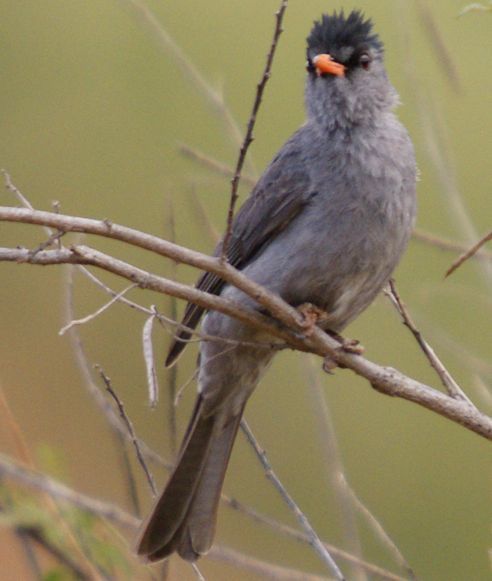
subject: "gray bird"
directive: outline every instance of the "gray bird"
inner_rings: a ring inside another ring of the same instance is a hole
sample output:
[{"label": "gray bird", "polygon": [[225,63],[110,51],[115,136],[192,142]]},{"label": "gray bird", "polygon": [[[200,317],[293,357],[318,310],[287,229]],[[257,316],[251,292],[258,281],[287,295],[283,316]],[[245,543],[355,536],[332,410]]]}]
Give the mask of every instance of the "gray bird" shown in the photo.
[{"label": "gray bird", "polygon": [[[295,307],[310,303],[325,312],[322,327],[338,334],[373,301],[388,280],[407,245],[416,216],[416,167],[411,139],[393,112],[399,97],[387,77],[383,62],[383,45],[372,29],[372,23],[356,10],[347,16],[343,12],[323,16],[313,27],[307,39],[306,120],[276,155],[236,216],[227,253],[230,263]],[[177,551],[185,560],[194,561],[209,550],[213,541],[219,498],[234,441],[247,400],[274,356],[274,351],[254,346],[234,346],[218,341],[202,341],[200,348],[197,401],[175,467],[164,490],[142,528],[136,552],[150,561],[162,559]],[[218,312],[208,312],[201,327],[207,335],[249,342],[273,340],[253,328]],[[199,289],[231,299],[252,310],[259,308],[253,299],[208,272],[196,283]],[[181,330],[170,351],[165,365],[173,365],[191,334]],[[182,323],[194,329],[203,314],[204,308],[188,303]],[[221,254],[221,244],[217,246],[216,255]]]}]

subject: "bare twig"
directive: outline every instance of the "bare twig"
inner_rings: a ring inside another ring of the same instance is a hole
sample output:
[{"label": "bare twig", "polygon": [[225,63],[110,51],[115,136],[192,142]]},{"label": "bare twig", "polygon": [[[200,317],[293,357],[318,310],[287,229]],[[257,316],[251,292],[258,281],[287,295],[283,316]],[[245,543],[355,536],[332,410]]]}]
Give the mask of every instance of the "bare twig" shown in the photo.
[{"label": "bare twig", "polygon": [[98,365],[95,366],[101,377],[105,385],[106,390],[111,396],[115,402],[118,408],[120,416],[126,426],[136,453],[137,458],[146,476],[149,485],[154,496],[157,494],[157,490],[154,479],[143,455],[139,441],[136,435],[131,421],[126,413],[123,403],[114,390],[112,386],[110,378],[105,374],[103,369]]},{"label": "bare twig", "polygon": [[[41,528],[34,526],[23,526],[21,525],[16,527],[16,532],[32,540],[41,547],[72,574],[75,579],[82,581],[91,581],[91,577],[81,569],[75,560],[73,559],[68,551],[64,551],[54,544],[48,535],[44,534]],[[46,576],[41,575],[40,579],[45,579]]]},{"label": "bare twig", "polygon": [[457,68],[453,59],[450,51],[446,45],[433,13],[429,4],[420,0],[416,1],[420,20],[439,60],[440,68],[445,74],[453,89],[458,92],[461,91],[461,83]]},{"label": "bare twig", "polygon": [[[238,510],[256,522],[266,526],[276,532],[299,542],[310,544],[310,539],[307,534],[261,513],[250,507],[244,505],[235,499],[230,498],[223,494],[221,500],[232,509]],[[402,577],[351,554],[330,543],[324,542],[324,544],[331,554],[351,564],[357,565],[365,569],[369,573],[375,575],[380,578],[390,581],[406,581]]]},{"label": "bare twig", "polygon": [[279,38],[282,32],[282,23],[285,11],[287,7],[287,0],[282,0],[279,8],[276,14],[276,22],[272,41],[270,49],[262,76],[257,88],[256,94],[251,114],[248,122],[246,135],[241,146],[232,182],[230,202],[227,218],[227,224],[222,247],[222,260],[226,260],[228,245],[231,237],[235,206],[238,198],[238,188],[242,170],[248,149],[253,139],[253,131],[255,124],[258,111],[261,104],[264,90],[271,74],[271,69]]},{"label": "bare twig", "polygon": [[230,548],[222,546],[214,546],[206,556],[210,559],[228,563],[255,575],[263,579],[275,581],[327,581],[326,577],[309,574],[303,571],[298,571],[260,560],[243,554]]},{"label": "bare twig", "polygon": [[193,210],[197,215],[199,221],[203,223],[205,227],[206,233],[209,239],[216,245],[220,239],[220,233],[211,221],[203,202],[201,198],[196,194],[196,189],[193,185],[191,189],[191,194],[193,201]]},{"label": "bare twig", "polygon": [[[180,144],[179,150],[184,156],[218,174],[228,178],[234,178],[234,169],[227,165],[207,155],[200,151],[185,144]],[[255,178],[248,175],[241,175],[241,180],[245,183],[251,186],[254,186],[256,182]]]},{"label": "bare twig", "polygon": [[190,565],[195,574],[198,581],[206,581],[200,570],[195,562],[191,562]]},{"label": "bare twig", "polygon": [[[434,169],[445,202],[444,207],[449,210],[459,229],[464,233],[465,239],[471,243],[478,239],[478,234],[466,208],[456,175],[455,166],[452,161],[447,125],[442,115],[442,108],[436,104],[432,94],[425,87],[414,60],[415,59],[405,59],[406,77],[417,106],[417,112],[419,116],[428,158]],[[409,28],[405,24],[410,17],[409,11],[410,3],[401,0],[394,5],[398,13],[395,21],[399,28],[399,37],[406,53],[414,54],[413,41],[408,32]],[[492,265],[487,261],[481,261],[479,265],[481,274],[489,286],[492,282]]]},{"label": "bare twig", "polygon": [[[116,413],[108,400],[93,381],[91,366],[89,365],[81,339],[77,332],[77,328],[72,328],[68,333],[77,362],[84,379],[84,386],[95,403],[106,419],[109,425],[127,441],[131,442],[131,437],[126,427],[121,419]],[[67,279],[66,285],[67,293],[65,304],[67,312],[67,319],[74,319],[72,300],[72,285],[73,269],[69,268],[66,273]],[[139,440],[140,447],[145,457],[160,465],[170,468],[170,464],[166,463],[159,454],[154,451],[144,442]]]},{"label": "bare twig", "polygon": [[[167,372],[167,389],[169,401],[167,408],[168,413],[170,440],[170,448],[174,456],[177,453],[178,445],[176,410],[174,403],[176,396],[178,375],[177,366],[173,365]],[[175,217],[173,201],[170,194],[168,197],[168,234],[171,242],[176,243],[176,236]],[[176,321],[178,317],[177,299],[174,297],[169,297],[170,301],[170,319]],[[172,280],[177,281],[177,264],[172,261],[170,265],[171,271],[170,276]]]},{"label": "bare twig", "polygon": [[54,498],[64,500],[82,509],[107,519],[122,526],[135,529],[139,526],[140,522],[137,518],[129,514],[112,504],[97,500],[75,491],[63,484],[34,470],[26,468],[0,453],[0,476],[12,478],[31,488],[42,491]]},{"label": "bare twig", "polygon": [[[54,479],[22,466],[0,453],[0,477],[7,477],[35,490],[40,490],[54,498],[65,501],[96,516],[103,518],[115,524],[129,529],[133,532],[140,526],[141,521],[115,505],[96,499],[75,491]],[[282,572],[286,574],[288,570],[248,557],[224,547],[213,547],[208,555],[212,558],[230,563],[236,563],[239,567],[253,571],[253,567],[259,572],[261,568],[265,574],[269,572]],[[404,581],[396,576],[385,576],[382,569],[382,578],[392,581]],[[317,577],[302,577],[302,579],[317,581]],[[377,573],[380,569],[376,568],[373,572]]]},{"label": "bare twig", "polygon": [[132,284],[124,289],[105,304],[93,313],[82,318],[71,321],[60,329],[59,335],[63,335],[74,326],[81,325],[85,324],[93,320],[97,317],[104,312],[116,302],[120,300],[128,291],[136,287],[138,285]]},{"label": "bare twig", "polygon": [[[0,261],[10,261],[40,265],[59,264],[76,264],[93,265],[138,284],[139,287],[174,296],[197,304],[207,309],[213,309],[241,320],[285,341],[301,350],[306,350],[303,340],[295,334],[279,327],[268,317],[243,308],[235,302],[159,276],[152,274],[113,257],[86,246],[79,245],[74,247],[56,250],[42,251],[32,258],[26,249],[6,249],[0,248]],[[278,310],[278,314],[282,319],[297,320],[299,313],[287,304],[287,311]],[[265,288],[261,292],[267,302],[278,303],[279,308],[283,301],[278,296],[268,293]],[[262,289],[255,283],[251,283],[256,287]],[[227,263],[223,263],[228,268]]]},{"label": "bare twig", "polygon": [[241,422],[241,428],[247,439],[261,463],[265,472],[266,477],[271,481],[283,499],[295,516],[300,525],[308,536],[310,544],[321,558],[333,575],[336,580],[343,581],[344,577],[338,566],[304,514],[287,491],[273,470],[268,460],[265,452],[260,446],[250,429],[244,418]]},{"label": "bare twig", "polygon": [[[186,340],[186,342],[191,343],[202,341],[209,341],[220,342],[225,344],[241,346],[247,346],[272,350],[282,350],[288,348],[287,344],[269,342],[251,341],[242,341],[220,337],[215,335],[210,335],[198,330],[183,325],[173,318],[169,318],[159,312],[155,311],[155,316],[168,332],[172,333],[172,337],[176,338],[176,332],[169,328],[177,328],[182,329],[190,333],[195,338]],[[115,298],[119,294],[105,284],[88,269],[82,266],[78,266],[78,270],[86,276],[100,288]],[[153,314],[152,310],[124,297],[120,297],[118,301],[140,312],[149,316]],[[172,280],[175,280],[174,275]]]},{"label": "bare twig", "polygon": [[[314,414],[319,421],[319,430],[323,447],[324,455],[323,465],[329,475],[330,483],[336,498],[336,503],[340,510],[343,534],[345,540],[344,544],[350,552],[360,559],[362,555],[362,549],[353,505],[346,489],[343,464],[330,411],[319,380],[318,371],[311,356],[303,358],[305,370],[309,383],[309,392],[314,401]],[[367,578],[365,570],[354,562],[351,571],[350,579],[363,581]]]},{"label": "bare twig", "polygon": [[492,239],[492,231],[483,237],[474,245],[457,259],[452,264],[446,272],[444,277],[448,277],[450,275],[466,261],[477,253],[483,245]]},{"label": "bare twig", "polygon": [[209,82],[205,79],[189,58],[164,27],[149,7],[139,0],[122,0],[126,3],[131,5],[141,20],[154,35],[160,47],[173,56],[179,66],[179,70],[185,74],[195,87],[196,86],[211,106],[214,113],[218,113],[222,119],[226,128],[232,137],[235,144],[240,144],[243,138],[242,133],[229,109],[224,101],[223,95],[211,86]]},{"label": "bare twig", "polygon": [[440,360],[432,348],[423,337],[421,333],[416,327],[398,293],[394,279],[390,279],[388,296],[399,313],[405,326],[410,330],[431,365],[435,370],[439,377],[443,385],[446,389],[451,397],[460,399],[472,406],[474,405],[458,384],[456,382]]},{"label": "bare twig", "polygon": [[350,496],[353,504],[364,517],[376,534],[381,540],[384,545],[389,551],[399,566],[403,569],[410,580],[415,580],[416,578],[414,572],[396,544],[389,535],[379,521],[359,498],[355,493],[352,488],[346,480],[344,475],[343,474],[339,475],[344,482],[347,492]]},{"label": "bare twig", "polygon": [[[85,564],[87,571],[96,575],[93,579],[98,579],[97,573],[91,561],[87,559],[81,546],[80,540],[75,537],[69,525],[65,520],[58,506],[50,497],[42,498],[47,510],[56,520],[56,524],[59,529],[65,536],[73,555],[77,555],[81,558],[81,562]],[[3,424],[6,426],[14,442],[16,451],[26,465],[33,469],[35,465],[24,437],[5,397],[2,390],[0,390],[0,410],[4,418]],[[29,552],[29,547],[25,543],[24,548]]]},{"label": "bare twig", "polygon": [[[452,241],[418,229],[415,229],[412,235],[413,239],[447,251],[464,253],[468,250],[469,246]],[[482,250],[473,256],[473,257],[479,260],[483,260],[492,262],[492,253]]]}]

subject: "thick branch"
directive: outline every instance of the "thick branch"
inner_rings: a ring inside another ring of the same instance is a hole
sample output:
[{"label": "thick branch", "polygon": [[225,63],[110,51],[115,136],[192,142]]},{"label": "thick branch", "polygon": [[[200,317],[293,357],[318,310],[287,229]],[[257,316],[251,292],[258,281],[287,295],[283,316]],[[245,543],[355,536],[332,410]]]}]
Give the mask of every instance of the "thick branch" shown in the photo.
[{"label": "thick branch", "polygon": [[275,325],[270,318],[255,312],[247,310],[233,301],[201,291],[193,287],[158,276],[138,268],[125,262],[83,245],[78,245],[71,248],[33,252],[26,249],[18,249],[0,248],[0,261],[6,261],[39,265],[74,264],[92,265],[127,279],[137,284],[141,288],[148,289],[189,301],[204,307],[224,313],[286,341],[294,347],[301,350],[310,350],[304,343],[303,339],[297,336],[293,332]]},{"label": "thick branch", "polygon": [[[253,298],[270,312],[275,318],[296,329],[303,330],[303,318],[297,311],[289,306],[285,310],[285,303],[279,297],[270,293],[230,265],[218,259],[183,247],[155,236],[113,223],[108,220],[99,220],[75,217],[66,215],[24,208],[0,207],[0,221],[19,222],[52,227],[64,232],[80,232],[97,235],[125,242],[185,264],[216,274],[225,281],[235,286]],[[73,258],[72,263],[81,263]]]},{"label": "thick branch", "polygon": [[342,349],[337,341],[316,327],[308,338],[298,333],[302,326],[302,317],[297,311],[279,297],[253,282],[229,265],[221,261],[143,233],[107,222],[15,208],[0,208],[0,219],[50,226],[63,231],[75,231],[101,235],[121,240],[188,264],[214,272],[252,297],[260,304],[269,309],[273,316],[289,328],[281,328],[269,318],[258,313],[245,310],[232,301],[202,292],[197,289],[157,276],[84,246],[71,249],[46,250],[35,252],[24,249],[0,249],[0,260],[27,262],[35,264],[58,264],[63,263],[90,264],[102,268],[136,283],[141,287],[172,295],[227,314],[283,340],[296,349],[312,352],[323,356],[327,355],[340,366],[349,368],[369,381],[374,388],[383,393],[412,401],[464,426],[485,438],[492,439],[492,419],[483,414],[467,403],[450,397],[391,368],[379,366],[358,355],[348,353]]}]

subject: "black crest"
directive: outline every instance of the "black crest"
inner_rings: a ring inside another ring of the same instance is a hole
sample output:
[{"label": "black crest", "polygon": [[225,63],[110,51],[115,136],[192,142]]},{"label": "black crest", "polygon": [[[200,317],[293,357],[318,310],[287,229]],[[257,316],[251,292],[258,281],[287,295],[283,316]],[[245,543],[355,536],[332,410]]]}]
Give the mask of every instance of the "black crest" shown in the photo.
[{"label": "black crest", "polygon": [[365,19],[363,15],[360,11],[353,11],[346,17],[342,9],[340,12],[332,15],[323,15],[320,21],[315,22],[313,27],[307,39],[308,47],[308,54],[312,55],[316,54],[327,53],[333,54],[343,47],[351,47],[356,48],[362,45],[366,45],[379,51],[383,51],[383,45],[377,34],[372,32],[373,25],[370,19]]}]

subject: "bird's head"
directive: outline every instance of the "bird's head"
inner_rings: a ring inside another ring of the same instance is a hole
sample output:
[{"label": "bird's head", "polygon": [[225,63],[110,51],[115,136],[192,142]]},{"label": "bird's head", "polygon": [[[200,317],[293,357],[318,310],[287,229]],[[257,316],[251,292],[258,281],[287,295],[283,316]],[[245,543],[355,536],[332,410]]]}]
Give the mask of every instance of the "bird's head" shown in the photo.
[{"label": "bird's head", "polygon": [[387,78],[383,61],[383,44],[373,30],[372,22],[359,11],[352,11],[347,17],[342,11],[331,15],[323,15],[321,19],[315,23],[307,39],[307,68],[306,105],[310,119],[323,126],[344,126],[372,122],[379,113],[392,108],[399,102],[396,92]]}]

